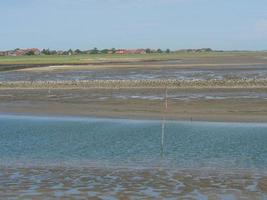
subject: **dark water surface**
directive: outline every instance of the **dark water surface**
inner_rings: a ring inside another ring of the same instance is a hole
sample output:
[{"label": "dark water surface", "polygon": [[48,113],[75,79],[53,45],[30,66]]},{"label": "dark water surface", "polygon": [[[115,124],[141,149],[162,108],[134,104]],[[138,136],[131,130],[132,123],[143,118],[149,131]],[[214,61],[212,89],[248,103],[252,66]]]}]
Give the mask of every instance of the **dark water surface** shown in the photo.
[{"label": "dark water surface", "polygon": [[241,198],[250,199],[267,199],[267,124],[187,122],[168,121],[165,125],[165,134],[162,141],[161,126],[161,121],[131,120],[109,119],[75,118],[29,117],[1,115],[0,123],[0,197],[11,199],[18,196],[25,199],[33,197],[39,198],[48,197],[53,198],[74,197],[82,199],[97,197],[101,199],[137,199],[142,198],[163,199],[177,199],[178,195],[183,199],[235,199]]}]

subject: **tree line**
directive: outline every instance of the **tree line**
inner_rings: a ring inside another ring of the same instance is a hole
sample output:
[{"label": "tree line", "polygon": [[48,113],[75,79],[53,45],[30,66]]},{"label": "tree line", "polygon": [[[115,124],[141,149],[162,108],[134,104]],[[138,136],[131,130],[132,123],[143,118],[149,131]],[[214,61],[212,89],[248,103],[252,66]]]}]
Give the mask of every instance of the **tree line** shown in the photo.
[{"label": "tree line", "polygon": [[[46,55],[71,55],[88,54],[115,54],[119,49],[111,48],[113,49],[102,49],[94,48],[90,50],[82,50],[78,49],[74,50],[71,49],[62,51],[63,50],[57,50],[43,49],[41,52],[41,54]],[[171,53],[171,50],[169,49],[164,50],[160,49],[156,49],[156,50],[148,48],[143,50],[145,51],[144,52],[148,54],[151,53]]]}]

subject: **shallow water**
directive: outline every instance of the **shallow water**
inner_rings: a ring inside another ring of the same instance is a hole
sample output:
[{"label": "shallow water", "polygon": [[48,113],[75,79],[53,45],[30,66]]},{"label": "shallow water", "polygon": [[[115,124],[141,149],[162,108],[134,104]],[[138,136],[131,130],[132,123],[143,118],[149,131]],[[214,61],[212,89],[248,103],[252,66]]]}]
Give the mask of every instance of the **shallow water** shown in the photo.
[{"label": "shallow water", "polygon": [[59,81],[76,80],[151,80],[166,79],[189,80],[203,80],[216,79],[218,80],[242,78],[257,79],[262,79],[267,78],[267,68],[265,67],[249,66],[251,67],[234,67],[230,69],[216,69],[218,68],[210,69],[200,69],[196,68],[188,69],[184,69],[170,68],[166,67],[166,69],[155,69],[151,68],[147,69],[142,69],[132,68],[120,70],[112,69],[83,70],[72,70],[53,72],[30,72],[16,71],[0,72],[0,81],[37,81],[35,80],[44,81],[54,81],[61,80]]},{"label": "shallow water", "polygon": [[241,199],[267,199],[267,124],[221,123],[167,121],[162,146],[161,121],[111,119],[34,117],[14,116],[5,115],[0,117],[0,197],[5,198],[17,197],[42,199],[43,197],[58,198],[68,197],[85,198],[97,196],[103,199],[128,199],[145,198],[160,199],[164,198],[174,199],[178,196],[185,199]]},{"label": "shallow water", "polygon": [[168,121],[165,125],[165,135],[162,153],[161,140],[161,121],[124,120],[73,118],[44,118],[24,117],[2,116],[0,119],[0,139],[0,158],[3,163],[13,160],[17,162],[28,160],[37,161],[45,161],[46,163],[75,162],[87,163],[94,162],[115,163],[126,164],[139,166],[164,165],[168,167],[211,167],[250,168],[265,169],[267,165],[267,124],[218,123],[191,122],[180,122]]}]

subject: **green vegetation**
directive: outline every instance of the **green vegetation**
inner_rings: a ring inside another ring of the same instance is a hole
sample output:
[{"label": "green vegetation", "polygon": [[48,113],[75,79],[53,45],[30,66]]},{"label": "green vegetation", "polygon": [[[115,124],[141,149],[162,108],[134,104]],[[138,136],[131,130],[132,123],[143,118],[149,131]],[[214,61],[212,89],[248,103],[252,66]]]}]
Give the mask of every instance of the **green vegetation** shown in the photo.
[{"label": "green vegetation", "polygon": [[32,51],[27,52],[26,54],[27,56],[31,56],[35,55],[35,52],[31,50]]},{"label": "green vegetation", "polygon": [[0,65],[9,65],[24,64],[22,65],[31,64],[85,64],[107,62],[139,61],[152,60],[160,60],[179,59],[184,58],[213,57],[236,56],[263,56],[267,57],[267,52],[188,52],[180,51],[182,52],[168,53],[162,53],[140,54],[127,54],[123,55],[117,54],[90,54],[68,55],[47,55],[25,56],[0,56]]}]

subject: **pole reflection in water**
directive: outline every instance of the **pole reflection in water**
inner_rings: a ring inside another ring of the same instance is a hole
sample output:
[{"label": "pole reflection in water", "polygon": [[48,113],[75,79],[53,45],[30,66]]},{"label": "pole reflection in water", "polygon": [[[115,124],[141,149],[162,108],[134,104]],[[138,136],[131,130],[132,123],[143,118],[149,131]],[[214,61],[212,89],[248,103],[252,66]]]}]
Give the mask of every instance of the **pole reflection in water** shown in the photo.
[{"label": "pole reflection in water", "polygon": [[168,106],[167,93],[167,88],[165,88],[165,99],[164,97],[165,103],[165,109],[163,111],[163,116],[162,125],[161,140],[161,157],[165,156],[164,155],[164,143],[165,131],[166,115],[167,110]]}]

